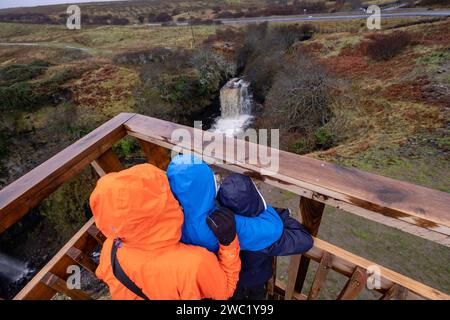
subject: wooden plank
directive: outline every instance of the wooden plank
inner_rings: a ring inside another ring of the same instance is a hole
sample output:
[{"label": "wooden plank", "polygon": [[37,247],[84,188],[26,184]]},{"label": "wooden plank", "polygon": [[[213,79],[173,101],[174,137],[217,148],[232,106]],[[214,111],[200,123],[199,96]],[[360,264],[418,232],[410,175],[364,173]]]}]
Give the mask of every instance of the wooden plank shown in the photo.
[{"label": "wooden plank", "polygon": [[98,265],[97,263],[92,260],[89,256],[77,248],[73,247],[70,247],[66,254],[73,260],[90,272],[95,275],[95,270],[97,269]]},{"label": "wooden plank", "polygon": [[57,276],[49,272],[49,273],[45,274],[43,278],[41,279],[41,283],[47,286],[60,293],[62,293],[71,298],[75,300],[93,300],[90,296],[81,290],[77,289],[69,289],[66,282]]},{"label": "wooden plank", "polygon": [[149,142],[144,140],[138,139],[142,150],[148,159],[148,163],[154,165],[163,170],[166,170],[170,162],[170,154],[169,150],[165,148]]},{"label": "wooden plank", "polygon": [[64,280],[68,278],[69,274],[67,272],[67,266],[73,265],[73,261],[67,254],[70,248],[74,247],[84,252],[90,252],[98,245],[96,241],[88,235],[87,230],[94,224],[94,220],[92,217],[60,250],[27,284],[14,298],[14,300],[47,300],[52,298],[56,291],[52,288],[42,284],[41,280],[49,273],[53,274]]},{"label": "wooden plank", "polygon": [[312,284],[307,298],[309,300],[315,300],[318,298],[320,291],[324,284],[332,263],[332,259],[331,255],[327,252],[325,252],[322,257],[320,261],[320,263],[318,267]]},{"label": "wooden plank", "polygon": [[444,300],[450,300],[450,295],[442,292],[398,273],[382,266],[377,265],[376,263],[353,254],[343,249],[317,238],[314,238],[314,246],[309,252],[302,254],[319,263],[323,255],[326,252],[330,253],[332,259],[331,268],[336,271],[351,278],[351,276],[357,266],[365,270],[372,266],[378,266],[380,271],[381,281],[380,287],[377,291],[384,293],[394,284],[396,283],[408,289],[408,294],[407,299],[421,299]]},{"label": "wooden plank", "polygon": [[360,267],[356,267],[356,268],[352,275],[348,281],[343,289],[338,296],[337,300],[351,300],[355,299],[365,286],[367,279],[367,275],[366,270]]},{"label": "wooden plank", "polygon": [[[324,209],[324,204],[315,200],[301,197],[299,206],[302,219],[302,223],[312,236],[317,236]],[[296,279],[295,286],[295,290],[298,292],[302,292],[303,287],[306,277],[310,262],[309,258],[305,256],[302,256],[299,263],[298,272]]]},{"label": "wooden plank", "polygon": [[117,141],[123,137],[126,133],[123,127],[123,123],[133,117],[135,114],[121,113],[92,132],[76,142],[42,164],[9,185],[0,191],[0,233],[2,232],[17,221],[32,208],[33,208],[65,182],[76,175],[86,166],[110,148]]},{"label": "wooden plank", "polygon": [[[73,260],[68,253],[75,248],[86,254],[90,254],[93,249],[97,247],[99,243],[103,243],[104,237],[94,224],[94,218],[92,217],[64,246],[35,276],[19,293],[14,299],[16,300],[31,299],[49,299],[55,294],[55,290],[53,288],[43,285],[41,280],[49,273],[53,274],[64,280],[68,278],[67,267],[73,264]],[[109,161],[99,161],[98,163],[102,170],[100,173],[107,173],[123,169],[123,166],[118,166],[119,161],[111,160],[115,157],[114,153],[109,153],[108,157]]]},{"label": "wooden plank", "polygon": [[288,269],[288,279],[286,287],[284,299],[287,300],[291,300],[293,296],[295,290],[295,286],[299,270],[300,263],[301,259],[301,255],[294,255],[290,257],[290,261]]},{"label": "wooden plank", "polygon": [[[445,232],[449,231],[441,226],[450,227],[450,194],[365,172],[351,168],[346,168],[322,161],[292,154],[287,152],[268,149],[273,154],[279,153],[279,170],[272,170],[259,161],[254,164],[247,161],[250,157],[236,158],[237,149],[243,146],[250,153],[257,153],[262,147],[245,141],[226,138],[219,134],[207,132],[157,119],[144,116],[137,115],[124,123],[129,134],[143,140],[170,148],[179,147],[181,151],[191,150],[201,155],[212,139],[224,140],[224,150],[218,150],[213,154],[208,154],[205,160],[210,161],[214,159],[223,160],[228,158],[236,161],[228,161],[232,167],[245,172],[254,177],[271,184],[275,181],[286,189],[298,191],[300,195],[305,195],[305,190],[321,198],[321,203],[331,199],[335,202],[340,201],[348,205],[374,212],[397,219],[409,218],[407,222],[435,232]],[[186,139],[179,141],[172,140],[172,133],[178,129],[191,134],[191,139]],[[200,136],[200,142],[194,145],[194,132]]]},{"label": "wooden plank", "polygon": [[398,284],[394,284],[380,299],[381,300],[404,300],[407,298],[408,294],[408,289],[405,288]]}]

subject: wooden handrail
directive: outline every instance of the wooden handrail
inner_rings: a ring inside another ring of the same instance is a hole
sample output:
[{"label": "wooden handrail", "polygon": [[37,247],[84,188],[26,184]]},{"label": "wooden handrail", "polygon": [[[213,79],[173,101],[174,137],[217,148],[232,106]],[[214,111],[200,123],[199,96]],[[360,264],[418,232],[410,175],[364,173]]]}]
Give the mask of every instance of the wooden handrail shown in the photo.
[{"label": "wooden handrail", "polygon": [[[256,151],[260,146],[232,138],[225,138],[223,152],[205,156],[202,152],[212,139],[221,135],[145,116],[137,115],[124,123],[129,135],[171,149],[176,147],[204,156],[205,161],[233,159],[238,161],[218,165],[233,171],[241,172],[273,185],[300,195],[350,212],[363,214],[367,212],[379,214],[407,222],[421,228],[427,229],[434,233],[439,242],[450,246],[449,238],[450,234],[450,194],[443,192],[354,169],[343,167],[323,161],[297,155],[279,150],[279,171],[267,173],[271,170],[259,163],[253,164],[240,161],[236,155],[236,150],[244,144],[247,151],[254,145]],[[191,140],[183,141],[172,141],[172,133],[177,129],[185,130],[191,134]],[[205,139],[199,143],[194,141],[195,132]],[[415,235],[424,236],[420,232]]]}]

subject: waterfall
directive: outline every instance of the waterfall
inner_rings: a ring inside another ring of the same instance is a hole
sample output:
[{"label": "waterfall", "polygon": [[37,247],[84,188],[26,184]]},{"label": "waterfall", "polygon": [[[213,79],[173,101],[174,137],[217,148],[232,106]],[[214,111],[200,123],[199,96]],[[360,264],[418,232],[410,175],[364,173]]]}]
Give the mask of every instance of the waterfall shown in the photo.
[{"label": "waterfall", "polygon": [[247,128],[253,118],[251,114],[253,101],[252,96],[249,89],[250,83],[238,78],[234,78],[230,80],[221,88],[220,93],[221,115],[216,119],[214,124],[212,127],[213,131],[223,133],[229,136],[236,136]]},{"label": "waterfall", "polygon": [[14,283],[19,281],[28,275],[33,271],[28,268],[26,263],[19,261],[0,252],[0,277],[10,283]]}]

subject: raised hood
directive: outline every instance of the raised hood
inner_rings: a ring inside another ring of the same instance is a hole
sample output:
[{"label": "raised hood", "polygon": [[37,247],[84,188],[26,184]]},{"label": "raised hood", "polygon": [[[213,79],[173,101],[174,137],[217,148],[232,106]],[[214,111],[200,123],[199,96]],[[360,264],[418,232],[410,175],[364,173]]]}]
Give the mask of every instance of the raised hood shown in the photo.
[{"label": "raised hood", "polygon": [[110,173],[99,179],[90,199],[90,204],[97,226],[107,238],[121,238],[126,246],[150,250],[172,245],[180,241],[183,218],[182,210],[172,194],[165,172],[150,164],[143,164],[115,173]]}]

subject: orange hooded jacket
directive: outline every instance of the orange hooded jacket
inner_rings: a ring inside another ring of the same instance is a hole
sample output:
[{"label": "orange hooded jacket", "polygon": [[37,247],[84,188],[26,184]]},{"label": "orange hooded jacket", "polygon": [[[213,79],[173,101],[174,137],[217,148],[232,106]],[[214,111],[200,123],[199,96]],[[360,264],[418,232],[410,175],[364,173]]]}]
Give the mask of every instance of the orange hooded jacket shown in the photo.
[{"label": "orange hooded jacket", "polygon": [[117,252],[117,259],[128,276],[143,292],[150,299],[200,299],[204,298],[221,299],[228,299],[234,293],[240,270],[239,245],[237,237],[229,246],[220,246],[218,256],[201,247],[180,243],[183,218],[182,210],[172,193],[165,172],[149,164],[142,164],[119,172],[107,174],[99,180],[90,198],[90,203],[97,226],[107,238],[102,249],[99,266],[95,274],[108,285],[113,299],[141,299],[119,282],[113,275],[110,258],[113,241],[117,237],[122,239],[123,245]]}]

